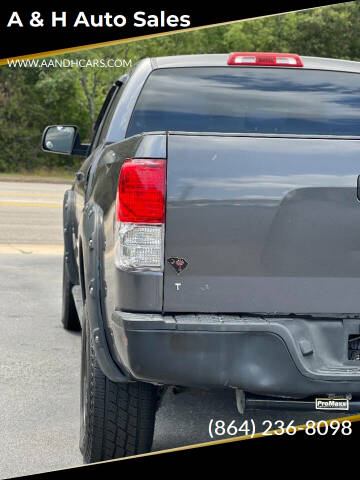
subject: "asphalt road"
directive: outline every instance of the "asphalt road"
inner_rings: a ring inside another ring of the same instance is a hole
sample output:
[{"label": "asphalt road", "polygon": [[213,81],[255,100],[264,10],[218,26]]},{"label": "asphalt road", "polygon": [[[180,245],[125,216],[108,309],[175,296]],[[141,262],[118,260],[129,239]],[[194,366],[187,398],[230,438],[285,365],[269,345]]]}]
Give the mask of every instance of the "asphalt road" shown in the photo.
[{"label": "asphalt road", "polygon": [[[61,211],[62,195],[67,185],[6,183],[0,182],[0,402],[0,479],[82,465],[82,460],[78,447],[79,421],[80,334],[66,332],[61,326],[60,316],[62,244],[61,235]],[[245,419],[253,419],[260,431],[264,420],[274,421],[280,419],[287,423],[294,419],[294,424],[301,424],[311,419],[331,418],[326,414],[302,414],[247,411],[245,416],[238,415],[235,405],[234,393],[230,391],[213,393],[184,393],[176,395],[168,391],[157,414],[153,450],[160,450],[210,441],[208,426],[210,419],[222,419],[228,424],[234,419],[239,427]]]},{"label": "asphalt road", "polygon": [[62,201],[64,192],[70,185],[59,184],[6,182],[0,182],[0,253],[15,253],[21,250],[27,253],[52,253],[59,254],[62,250]]}]

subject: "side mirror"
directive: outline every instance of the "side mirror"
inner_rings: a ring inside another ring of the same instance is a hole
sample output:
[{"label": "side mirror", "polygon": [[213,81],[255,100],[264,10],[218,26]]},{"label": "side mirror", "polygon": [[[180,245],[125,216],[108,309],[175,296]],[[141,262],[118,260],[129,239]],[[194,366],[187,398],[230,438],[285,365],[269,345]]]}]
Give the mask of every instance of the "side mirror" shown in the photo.
[{"label": "side mirror", "polygon": [[80,138],[78,130],[76,126],[64,126],[59,125],[55,126],[49,126],[44,129],[42,140],[42,147],[43,151],[61,154],[86,156],[88,148],[88,145],[82,145],[80,142]]}]

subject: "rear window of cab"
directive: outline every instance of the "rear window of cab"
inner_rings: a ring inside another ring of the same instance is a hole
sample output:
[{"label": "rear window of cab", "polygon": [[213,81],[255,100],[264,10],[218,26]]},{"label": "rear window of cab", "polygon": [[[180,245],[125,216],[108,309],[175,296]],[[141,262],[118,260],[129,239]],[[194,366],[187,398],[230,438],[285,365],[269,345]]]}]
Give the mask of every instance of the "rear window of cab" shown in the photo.
[{"label": "rear window of cab", "polygon": [[127,132],[127,137],[144,132],[155,131],[172,131],[273,134],[360,136],[360,74],[343,72],[284,68],[244,67],[228,67],[193,67],[171,68],[154,70],[149,76],[140,94],[132,115]]}]

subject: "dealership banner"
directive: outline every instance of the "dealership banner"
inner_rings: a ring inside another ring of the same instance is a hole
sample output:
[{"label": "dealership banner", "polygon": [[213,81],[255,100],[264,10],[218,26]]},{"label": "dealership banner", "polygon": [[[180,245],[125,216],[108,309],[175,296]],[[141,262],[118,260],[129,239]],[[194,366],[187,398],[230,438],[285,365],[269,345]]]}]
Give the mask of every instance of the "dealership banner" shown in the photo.
[{"label": "dealership banner", "polygon": [[313,460],[328,458],[329,452],[335,451],[339,454],[345,454],[356,445],[360,434],[360,415],[353,417],[343,417],[338,420],[316,422],[310,421],[309,425],[300,425],[286,432],[280,428],[264,435],[260,433],[250,441],[250,437],[234,437],[229,439],[165,450],[136,456],[84,465],[74,466],[74,468],[43,473],[26,477],[30,479],[44,480],[48,478],[52,480],[67,478],[69,474],[78,475],[98,475],[102,476],[119,475],[134,475],[157,469],[175,469],[181,475],[187,475],[197,466],[202,469],[218,467],[226,472],[237,472],[243,468],[259,468],[258,463],[268,469],[272,461],[279,462],[278,469],[286,465],[281,461],[286,455],[287,461],[295,462],[298,456],[311,451]]},{"label": "dealership banner", "polygon": [[101,45],[128,39],[139,39],[143,37],[188,30],[269,15],[333,4],[334,2],[318,2],[301,0],[293,2],[243,3],[223,2],[214,6],[198,8],[181,3],[168,4],[161,7],[138,5],[134,2],[126,3],[103,2],[90,7],[88,3],[69,7],[60,3],[52,3],[45,6],[28,5],[12,3],[2,7],[0,26],[2,38],[0,58],[3,62],[7,58],[30,56],[57,51],[75,50],[80,47]]}]

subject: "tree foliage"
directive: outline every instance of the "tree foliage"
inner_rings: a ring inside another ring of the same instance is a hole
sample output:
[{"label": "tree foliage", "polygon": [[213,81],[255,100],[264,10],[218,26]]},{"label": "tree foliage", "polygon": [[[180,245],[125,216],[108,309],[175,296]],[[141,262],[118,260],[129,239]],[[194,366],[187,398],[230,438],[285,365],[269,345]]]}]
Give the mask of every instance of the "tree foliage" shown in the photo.
[{"label": "tree foliage", "polygon": [[[86,67],[61,68],[57,67],[21,68],[0,67],[0,172],[17,171],[56,167],[72,169],[79,163],[78,159],[63,156],[47,155],[40,151],[41,134],[44,127],[49,124],[77,124],[83,140],[89,140],[95,120],[110,85],[130,67],[126,66],[116,68]],[[332,6],[244,21],[226,25],[172,34],[69,54],[61,57],[71,60],[88,59],[95,60],[124,59],[134,64],[142,58],[171,55],[205,53],[224,53],[234,51],[271,51],[296,53],[303,55],[360,60],[360,0]]]}]

